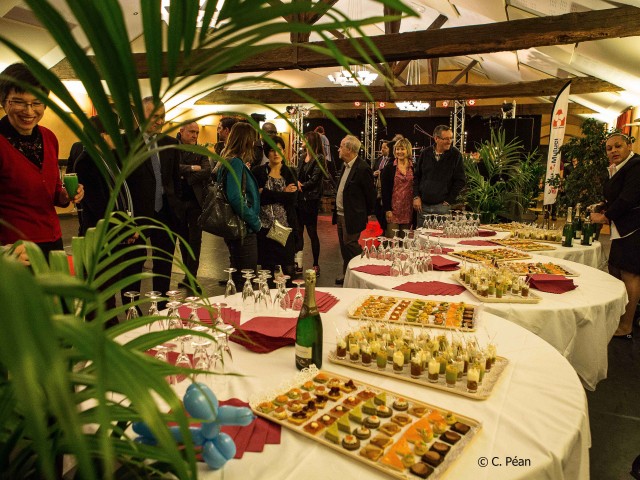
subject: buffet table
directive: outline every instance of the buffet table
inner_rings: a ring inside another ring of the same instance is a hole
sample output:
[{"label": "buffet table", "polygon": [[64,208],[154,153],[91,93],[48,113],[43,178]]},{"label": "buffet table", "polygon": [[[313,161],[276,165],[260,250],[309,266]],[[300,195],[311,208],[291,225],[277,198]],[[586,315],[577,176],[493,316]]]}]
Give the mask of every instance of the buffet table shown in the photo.
[{"label": "buffet table", "polygon": [[[607,346],[618,325],[620,317],[624,312],[627,301],[626,289],[621,281],[597,269],[573,262],[559,260],[555,262],[580,275],[573,279],[578,288],[561,295],[535,291],[543,300],[537,304],[495,303],[484,303],[485,310],[526,328],[551,344],[572,364],[587,389],[594,390],[598,382],[607,377]],[[428,275],[395,277],[368,274],[351,270],[358,266],[383,263],[382,261],[357,257],[351,261],[345,276],[344,287],[392,290],[394,287],[410,281],[438,281],[456,284],[451,272],[430,271]],[[468,291],[458,295],[435,297],[438,299],[479,303]],[[541,255],[532,255],[532,262],[544,262],[550,260]],[[478,249],[490,247],[466,247],[466,249]]]},{"label": "buffet table", "polygon": [[[443,477],[453,479],[518,479],[547,478],[572,480],[589,478],[589,460],[590,434],[586,398],[577,375],[569,363],[552,347],[525,329],[485,312],[479,319],[479,328],[475,335],[482,344],[492,340],[497,346],[499,355],[507,358],[509,363],[495,387],[490,398],[484,401],[475,400],[399,380],[330,363],[326,358],[330,350],[335,350],[336,328],[343,332],[354,325],[347,318],[347,308],[365,293],[389,294],[383,291],[368,292],[352,289],[321,289],[338,297],[340,301],[327,313],[322,314],[324,329],[324,369],[410,397],[474,418],[482,423],[482,428]],[[241,460],[232,460],[221,471],[215,472],[200,464],[200,479],[290,479],[389,478],[383,473],[291,431],[283,427],[280,445],[266,445],[263,453],[246,453]],[[255,354],[232,342],[233,362],[227,365],[227,372],[243,375],[205,380],[220,399],[235,397],[248,401],[252,396],[289,380],[296,374],[293,346],[284,347],[267,354]],[[507,457],[526,461],[524,466],[506,465]],[[182,397],[188,384],[186,380],[175,388]],[[254,316],[242,313],[241,323]],[[400,294],[408,298],[416,298],[409,294]]]}]

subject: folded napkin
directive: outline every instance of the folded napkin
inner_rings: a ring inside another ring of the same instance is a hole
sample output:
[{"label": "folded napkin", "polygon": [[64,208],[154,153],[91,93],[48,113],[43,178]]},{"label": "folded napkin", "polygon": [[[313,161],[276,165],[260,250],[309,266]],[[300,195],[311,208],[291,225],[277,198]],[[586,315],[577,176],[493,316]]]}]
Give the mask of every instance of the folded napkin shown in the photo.
[{"label": "folded napkin", "polygon": [[574,289],[577,288],[573,280],[560,275],[540,274],[533,274],[528,275],[529,285],[538,290],[550,293],[558,294],[565,293]]},{"label": "folded napkin", "polygon": [[490,230],[479,230],[478,232],[478,236],[483,237],[489,237],[494,236],[498,233],[496,231]]},{"label": "folded napkin", "polygon": [[281,317],[257,316],[246,322],[233,332],[229,338],[230,340],[243,346],[249,350],[258,353],[268,353],[285,346],[295,344],[295,338],[297,317]]},{"label": "folded napkin", "polygon": [[458,244],[462,245],[483,246],[496,246],[497,244],[493,242],[484,240],[463,240],[458,242]]},{"label": "folded napkin", "polygon": [[[331,294],[327,292],[323,292],[316,289],[316,302],[319,312],[323,313],[327,313],[334,305],[338,303],[339,299]],[[292,303],[296,293],[296,289],[289,289],[288,294],[289,299]],[[303,297],[305,293],[305,289],[301,288],[300,290]]]},{"label": "folded napkin", "polygon": [[458,295],[466,291],[466,289],[459,285],[436,281],[421,282],[407,282],[393,288],[396,290],[422,295]]},{"label": "folded napkin", "polygon": [[363,265],[354,268],[351,270],[374,275],[386,276],[390,276],[390,271],[391,267],[388,265]]},{"label": "folded napkin", "polygon": [[441,271],[450,271],[459,270],[459,262],[457,261],[448,259],[439,255],[435,255],[431,257],[434,270]]}]

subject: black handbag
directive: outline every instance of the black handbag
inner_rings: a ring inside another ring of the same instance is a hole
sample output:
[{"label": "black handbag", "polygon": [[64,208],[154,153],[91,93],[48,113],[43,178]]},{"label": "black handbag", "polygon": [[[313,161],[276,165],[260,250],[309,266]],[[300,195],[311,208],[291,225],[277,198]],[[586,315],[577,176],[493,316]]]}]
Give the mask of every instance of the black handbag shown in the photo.
[{"label": "black handbag", "polygon": [[[225,178],[228,173],[225,169],[219,181],[210,183],[207,188],[207,193],[203,205],[202,212],[198,219],[198,224],[204,231],[228,240],[236,240],[244,238],[247,233],[247,227],[245,222],[234,210],[227,198],[225,190]],[[242,178],[242,194],[244,199],[246,192],[246,173],[243,165]]]}]

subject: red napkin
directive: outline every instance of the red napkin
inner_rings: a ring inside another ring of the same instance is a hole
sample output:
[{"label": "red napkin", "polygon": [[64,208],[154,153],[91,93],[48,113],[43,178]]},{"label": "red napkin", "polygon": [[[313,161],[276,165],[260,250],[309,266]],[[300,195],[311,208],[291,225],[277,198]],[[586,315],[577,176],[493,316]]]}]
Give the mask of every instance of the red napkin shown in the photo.
[{"label": "red napkin", "polygon": [[230,337],[230,340],[243,346],[249,350],[258,353],[268,353],[287,345],[293,345],[295,341],[295,332],[297,317],[276,317],[258,316],[241,325]]},{"label": "red napkin", "polygon": [[494,236],[498,233],[496,231],[490,230],[479,230],[478,232],[478,236],[483,237],[489,237]]},{"label": "red napkin", "polygon": [[422,295],[458,295],[466,291],[466,289],[459,285],[436,281],[429,281],[425,282],[407,282],[393,288],[396,290]]},{"label": "red napkin", "polygon": [[459,262],[454,260],[450,260],[438,255],[436,255],[431,257],[432,262],[434,270],[443,271],[450,271],[459,270]]},{"label": "red napkin", "polygon": [[463,240],[458,242],[458,244],[462,245],[483,246],[496,246],[497,244],[493,242],[484,240]]},{"label": "red napkin", "polygon": [[544,292],[558,294],[565,293],[574,289],[577,288],[572,279],[570,279],[560,275],[540,274],[533,274],[528,276],[530,286]]},{"label": "red napkin", "polygon": [[[316,303],[320,313],[327,313],[334,305],[338,303],[339,299],[331,294],[329,293],[316,290]],[[289,300],[292,302],[296,294],[296,289],[290,289],[288,293]],[[300,290],[303,297],[305,293],[305,289],[301,288]]]},{"label": "red napkin", "polygon": [[388,265],[364,265],[362,266],[357,266],[351,270],[374,275],[386,276],[390,276],[390,271],[391,267]]}]

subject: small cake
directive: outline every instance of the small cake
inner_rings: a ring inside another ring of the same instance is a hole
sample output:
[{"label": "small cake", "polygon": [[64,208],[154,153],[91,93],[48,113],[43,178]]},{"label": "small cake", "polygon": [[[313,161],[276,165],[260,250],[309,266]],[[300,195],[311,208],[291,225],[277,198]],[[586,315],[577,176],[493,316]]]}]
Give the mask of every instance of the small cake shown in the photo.
[{"label": "small cake", "polygon": [[340,442],[340,437],[338,429],[338,426],[335,424],[329,427],[325,432],[325,438],[330,441],[337,444]]},{"label": "small cake", "polygon": [[371,430],[368,428],[364,426],[359,426],[353,430],[353,435],[355,435],[358,439],[363,440],[370,438],[371,434]]},{"label": "small cake", "polygon": [[329,413],[336,417],[339,417],[349,412],[351,410],[342,405],[337,405],[331,409]]},{"label": "small cake", "polygon": [[470,430],[470,426],[466,424],[459,422],[457,422],[452,425],[451,429],[458,433],[462,435],[466,435],[466,433]]},{"label": "small cake", "polygon": [[379,427],[380,425],[380,418],[375,415],[370,415],[364,419],[364,425],[369,428],[373,428],[374,429]]},{"label": "small cake", "polygon": [[291,399],[299,399],[301,395],[301,390],[297,388],[294,388],[287,392],[287,396]]},{"label": "small cake", "polygon": [[448,425],[452,425],[456,423],[457,421],[457,419],[455,415],[450,411],[448,411],[445,416],[445,421]]},{"label": "small cake", "polygon": [[296,425],[300,425],[306,421],[307,420],[307,416],[306,412],[302,411],[297,412],[293,413],[288,417],[288,421]]},{"label": "small cake", "polygon": [[335,401],[339,399],[342,395],[342,394],[339,387],[331,387],[329,391],[327,393],[327,397],[330,399]]},{"label": "small cake", "polygon": [[385,405],[379,405],[376,409],[376,415],[382,418],[390,418],[392,415],[392,410],[388,407]]},{"label": "small cake", "polygon": [[443,456],[445,456],[449,451],[451,447],[448,445],[441,442],[434,442],[430,449],[430,450],[438,453]]},{"label": "small cake", "polygon": [[424,416],[427,412],[428,408],[424,406],[415,405],[408,409],[408,413],[416,417],[420,417]]},{"label": "small cake", "polygon": [[370,444],[372,444],[382,449],[386,448],[387,447],[393,443],[392,439],[391,438],[387,436],[382,434],[378,434],[370,440]]},{"label": "small cake", "polygon": [[369,390],[364,390],[359,392],[358,392],[356,396],[362,400],[365,401],[371,398],[375,397],[376,393]]},{"label": "small cake", "polygon": [[436,467],[442,463],[443,459],[442,455],[435,451],[429,451],[424,454],[421,456],[422,461],[432,466]]},{"label": "small cake", "polygon": [[370,399],[365,402],[362,406],[362,411],[367,414],[372,415],[376,413],[376,407],[372,400]]},{"label": "small cake", "polygon": [[325,383],[328,381],[328,377],[325,373],[321,372],[314,377],[314,381],[318,383]]},{"label": "small cake", "polygon": [[457,443],[461,438],[461,436],[460,435],[456,433],[451,431],[448,431],[441,434],[440,439],[448,443],[453,445]]},{"label": "small cake", "polygon": [[276,419],[280,420],[284,420],[286,419],[288,415],[285,408],[282,406],[280,406],[273,410],[272,414]]},{"label": "small cake", "polygon": [[308,381],[304,383],[301,388],[308,391],[314,390],[316,386],[315,385],[313,382],[314,381]]},{"label": "small cake", "polygon": [[327,385],[329,388],[336,387],[340,387],[341,383],[341,381],[337,378],[332,378],[327,381]]},{"label": "small cake", "polygon": [[338,428],[339,430],[347,433],[351,433],[351,425],[347,416],[341,416],[337,421]]},{"label": "small cake", "polygon": [[354,396],[348,396],[343,402],[343,404],[351,408],[352,408],[361,403],[361,399],[358,398]]},{"label": "small cake", "polygon": [[324,385],[317,385],[314,390],[314,392],[318,395],[326,395],[329,389]]},{"label": "small cake", "polygon": [[360,455],[367,459],[375,462],[381,457],[384,451],[380,448],[370,443],[360,450]]},{"label": "small cake", "polygon": [[290,401],[287,405],[287,409],[292,412],[298,412],[302,410],[304,405],[298,400],[292,400],[294,401]]},{"label": "small cake", "polygon": [[318,408],[323,408],[325,407],[327,402],[328,402],[328,397],[325,395],[316,395],[315,399],[314,400],[315,403]]},{"label": "small cake", "polygon": [[324,428],[324,427],[321,423],[316,421],[312,421],[304,426],[303,428],[306,432],[311,434],[314,435]]},{"label": "small cake", "polygon": [[342,441],[342,446],[347,450],[351,451],[356,450],[360,448],[360,440],[356,437],[353,435],[346,435]]},{"label": "small cake", "polygon": [[386,396],[386,392],[381,392],[374,397],[374,403],[378,405],[386,405],[387,401]]},{"label": "small cake", "polygon": [[418,462],[412,465],[410,469],[411,473],[415,475],[420,478],[425,479],[429,477],[434,471],[432,467],[423,462]]},{"label": "small cake", "polygon": [[361,424],[363,421],[363,416],[361,408],[361,406],[357,406],[349,412],[349,416],[348,414],[349,419]]},{"label": "small cake", "polygon": [[317,420],[319,422],[325,426],[327,427],[331,425],[336,422],[337,418],[327,414],[325,414],[320,416]]},{"label": "small cake", "polygon": [[400,431],[400,427],[397,424],[389,422],[380,426],[379,431],[389,436],[392,436],[396,434]]},{"label": "small cake", "polygon": [[279,395],[273,400],[273,404],[277,406],[281,406],[287,404],[289,401],[290,400],[288,396],[286,395]]},{"label": "small cake", "polygon": [[395,400],[392,406],[395,410],[400,411],[404,411],[408,410],[408,403],[405,399],[400,397]]},{"label": "small cake", "polygon": [[414,443],[414,454],[421,457],[423,455],[428,452],[428,445],[426,442],[422,441],[418,441]]},{"label": "small cake", "polygon": [[410,423],[412,422],[412,420],[408,415],[404,414],[395,414],[391,419],[391,421],[397,424],[401,427],[405,426]]},{"label": "small cake", "polygon": [[275,405],[271,402],[270,401],[266,402],[263,402],[259,404],[257,408],[260,412],[265,413],[269,413],[275,409]]},{"label": "small cake", "polygon": [[405,468],[403,464],[399,455],[392,449],[384,455],[379,462],[390,467],[395,470],[401,471]]},{"label": "small cake", "polygon": [[403,465],[405,468],[409,468],[415,464],[416,462],[414,455],[412,453],[408,453],[401,456],[401,461]]},{"label": "small cake", "polygon": [[344,392],[349,393],[353,392],[353,391],[357,390],[357,386],[355,384],[352,379],[351,379],[341,385],[340,387]]},{"label": "small cake", "polygon": [[310,393],[306,391],[305,391],[303,392],[302,393],[300,399],[303,403],[305,403],[309,402],[312,398]]},{"label": "small cake", "polygon": [[438,410],[433,410],[427,417],[429,421],[433,424],[440,422],[445,423],[444,417],[442,415]]},{"label": "small cake", "polygon": [[303,410],[307,411],[308,413],[312,414],[316,412],[318,408],[315,402],[316,401],[310,400],[303,406]]},{"label": "small cake", "polygon": [[433,433],[436,435],[440,435],[447,431],[447,425],[445,422],[439,421],[434,423],[433,424]]}]

